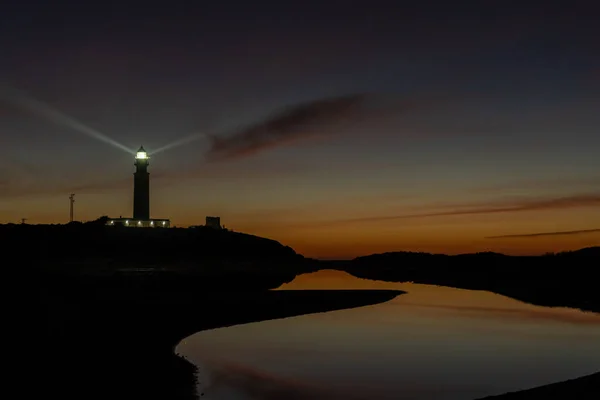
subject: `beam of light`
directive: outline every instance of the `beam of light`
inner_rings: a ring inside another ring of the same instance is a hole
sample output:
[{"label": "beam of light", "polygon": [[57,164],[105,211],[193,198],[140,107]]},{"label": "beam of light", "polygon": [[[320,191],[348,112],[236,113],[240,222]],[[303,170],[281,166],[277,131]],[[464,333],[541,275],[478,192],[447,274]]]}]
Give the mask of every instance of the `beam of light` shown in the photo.
[{"label": "beam of light", "polygon": [[9,92],[5,87],[0,93],[1,97],[6,101],[29,111],[35,114],[46,118],[58,124],[71,128],[76,131],[90,137],[94,138],[126,152],[130,154],[136,153],[127,147],[104,134],[51,107],[47,104],[33,98],[13,89]]},{"label": "beam of light", "polygon": [[198,140],[207,138],[209,136],[204,133],[197,133],[182,138],[174,142],[172,142],[166,145],[152,151],[152,155],[184,145]]}]

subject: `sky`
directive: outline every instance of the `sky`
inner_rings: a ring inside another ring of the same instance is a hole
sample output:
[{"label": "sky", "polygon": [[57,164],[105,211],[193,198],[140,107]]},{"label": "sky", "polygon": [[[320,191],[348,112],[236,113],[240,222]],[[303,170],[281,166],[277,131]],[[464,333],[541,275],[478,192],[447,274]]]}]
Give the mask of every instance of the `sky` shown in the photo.
[{"label": "sky", "polygon": [[65,223],[69,218],[69,194],[76,193],[75,219],[86,221],[103,216],[131,216],[133,199],[133,153],[141,144],[150,152],[151,216],[170,219],[177,226],[203,225],[205,216],[217,215],[227,228],[274,239],[311,258],[345,258],[386,251],[423,251],[453,254],[478,251],[496,251],[511,254],[537,254],[600,245],[600,41],[600,9],[589,1],[557,1],[542,5],[533,1],[445,1],[393,2],[365,1],[242,2],[143,2],[7,1],[0,8],[0,222]]}]

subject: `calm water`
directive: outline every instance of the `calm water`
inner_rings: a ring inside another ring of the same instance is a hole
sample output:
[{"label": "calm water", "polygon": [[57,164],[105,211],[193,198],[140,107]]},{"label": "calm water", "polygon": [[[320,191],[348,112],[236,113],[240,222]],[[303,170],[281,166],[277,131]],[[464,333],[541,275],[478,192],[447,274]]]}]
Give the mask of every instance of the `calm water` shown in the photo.
[{"label": "calm water", "polygon": [[180,342],[177,351],[199,366],[199,389],[205,400],[287,399],[473,399],[560,381],[600,371],[600,315],[570,309],[537,307],[491,293],[415,284],[401,284],[362,280],[338,271],[321,271],[300,276],[280,289],[399,289],[408,292],[387,303],[359,308],[242,325],[197,333]]}]

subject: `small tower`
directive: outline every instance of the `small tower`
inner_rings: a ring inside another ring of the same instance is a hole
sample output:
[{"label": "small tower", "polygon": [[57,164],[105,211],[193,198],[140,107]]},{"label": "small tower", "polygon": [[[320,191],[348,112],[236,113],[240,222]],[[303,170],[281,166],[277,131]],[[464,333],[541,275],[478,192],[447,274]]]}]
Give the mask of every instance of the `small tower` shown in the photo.
[{"label": "small tower", "polygon": [[142,145],[136,154],[135,161],[136,170],[134,174],[134,194],[133,219],[138,220],[144,220],[146,221],[150,219],[149,192],[149,174],[147,170],[149,163],[149,158],[145,150]]}]

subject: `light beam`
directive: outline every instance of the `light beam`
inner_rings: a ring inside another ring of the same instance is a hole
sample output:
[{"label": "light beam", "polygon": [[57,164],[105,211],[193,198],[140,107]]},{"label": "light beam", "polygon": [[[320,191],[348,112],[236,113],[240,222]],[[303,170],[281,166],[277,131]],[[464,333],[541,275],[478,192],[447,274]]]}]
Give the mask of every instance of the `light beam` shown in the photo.
[{"label": "light beam", "polygon": [[198,140],[206,138],[208,135],[204,133],[197,133],[185,137],[152,151],[152,155],[184,145]]},{"label": "light beam", "polygon": [[56,123],[70,128],[78,132],[101,141],[130,154],[135,152],[104,134],[57,110],[45,103],[26,95],[23,93],[14,89],[8,90],[4,88],[0,93],[5,101],[25,109],[35,114],[46,118]]}]

